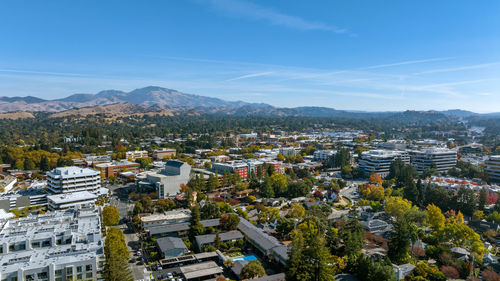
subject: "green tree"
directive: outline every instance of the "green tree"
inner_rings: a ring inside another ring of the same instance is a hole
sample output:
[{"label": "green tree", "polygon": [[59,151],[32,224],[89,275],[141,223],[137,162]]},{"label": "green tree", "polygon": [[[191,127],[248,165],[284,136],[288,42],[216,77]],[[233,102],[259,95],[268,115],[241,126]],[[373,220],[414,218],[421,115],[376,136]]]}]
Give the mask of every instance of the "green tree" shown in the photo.
[{"label": "green tree", "polygon": [[293,203],[291,206],[290,210],[288,211],[287,216],[292,218],[301,219],[305,216],[305,208],[301,205],[297,203]]},{"label": "green tree", "polygon": [[125,242],[125,238],[122,231],[115,227],[109,227],[107,230],[107,235],[105,240],[104,251],[106,259],[104,267],[103,274],[105,280],[116,281],[132,281],[133,279],[130,269],[127,262],[129,258],[129,252]]},{"label": "green tree", "polygon": [[119,223],[120,219],[119,213],[116,207],[112,205],[109,205],[104,207],[102,213],[103,223],[105,226],[109,226],[116,225]]},{"label": "green tree", "polygon": [[48,171],[50,170],[50,166],[47,156],[43,155],[41,158],[40,165],[40,170],[44,171]]},{"label": "green tree", "polygon": [[213,202],[207,201],[200,211],[201,211],[201,217],[204,219],[211,219],[220,218],[221,214],[221,210],[218,204]]},{"label": "green tree", "polygon": [[23,165],[25,170],[34,170],[35,166],[35,164],[31,158],[27,157],[24,160],[24,165]]},{"label": "green tree", "polygon": [[235,214],[225,214],[220,217],[220,228],[226,231],[236,230],[240,220],[239,216]]},{"label": "green tree", "polygon": [[287,262],[285,273],[287,281],[334,281],[333,275],[335,274],[334,265],[332,262],[332,257],[325,245],[325,239],[320,234],[314,239],[306,240],[300,231],[296,231],[293,235],[293,240],[289,254],[289,259]]},{"label": "green tree", "polygon": [[343,242],[344,246],[344,254],[350,257],[358,255],[363,247],[364,235],[364,228],[360,223],[357,217],[352,217],[347,220],[345,224],[340,227],[338,233]]},{"label": "green tree", "polygon": [[252,279],[259,278],[265,276],[265,270],[259,260],[254,260],[252,261],[251,261],[242,268],[240,275],[240,279]]},{"label": "green tree", "polygon": [[274,174],[270,176],[271,185],[272,185],[274,192],[275,195],[282,195],[286,194],[287,188],[287,181],[286,177],[282,174],[278,173],[274,173]]},{"label": "green tree", "polygon": [[204,228],[202,224],[201,223],[199,207],[196,203],[191,209],[191,217],[189,231],[189,237],[190,237],[192,241],[196,235],[197,236],[203,234],[204,230]]},{"label": "green tree", "polygon": [[465,187],[461,186],[458,191],[457,194],[454,199],[455,199],[456,208],[466,215],[471,216],[476,208],[476,196],[473,190]]},{"label": "green tree", "polygon": [[440,208],[432,204],[431,204],[427,206],[425,211],[427,215],[427,221],[428,223],[434,231],[437,231],[443,228],[445,223],[445,218]]},{"label": "green tree", "polygon": [[487,192],[485,188],[483,187],[480,192],[479,195],[478,206],[479,210],[484,210],[484,208],[487,202]]},{"label": "green tree", "polygon": [[260,192],[264,198],[273,198],[275,195],[272,183],[269,177],[267,176],[266,176],[263,183],[260,188]]},{"label": "green tree", "polygon": [[391,234],[388,243],[388,256],[394,264],[401,264],[407,262],[409,258],[409,246],[411,245],[411,241],[415,231],[410,223],[406,219],[402,219],[394,222],[394,230]]},{"label": "green tree", "polygon": [[287,239],[288,238],[295,227],[295,219],[291,218],[280,217],[277,222],[276,229],[277,235],[283,239]]}]

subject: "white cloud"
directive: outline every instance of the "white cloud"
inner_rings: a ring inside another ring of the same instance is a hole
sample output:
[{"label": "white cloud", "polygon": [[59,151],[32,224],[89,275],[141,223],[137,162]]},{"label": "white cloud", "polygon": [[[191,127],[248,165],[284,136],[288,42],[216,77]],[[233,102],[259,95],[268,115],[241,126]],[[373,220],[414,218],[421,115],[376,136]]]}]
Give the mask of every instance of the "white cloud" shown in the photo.
[{"label": "white cloud", "polygon": [[274,72],[262,72],[260,73],[256,73],[244,75],[236,77],[231,79],[225,80],[226,82],[240,80],[250,78],[257,77],[266,76],[273,73]]},{"label": "white cloud", "polygon": [[244,17],[251,20],[264,21],[270,24],[286,27],[299,30],[318,30],[355,35],[346,30],[346,29],[320,22],[309,21],[299,17],[278,12],[270,8],[264,7],[247,1],[239,0],[212,0],[203,3],[209,3],[210,7],[211,7],[226,14],[233,17]]}]

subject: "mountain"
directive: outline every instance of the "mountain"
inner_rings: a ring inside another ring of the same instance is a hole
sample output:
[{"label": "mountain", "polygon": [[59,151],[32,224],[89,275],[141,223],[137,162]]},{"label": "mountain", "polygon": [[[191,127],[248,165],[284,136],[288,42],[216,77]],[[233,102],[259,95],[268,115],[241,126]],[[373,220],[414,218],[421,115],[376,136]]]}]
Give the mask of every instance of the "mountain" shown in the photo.
[{"label": "mountain", "polygon": [[149,86],[128,92],[117,90],[106,90],[93,94],[80,93],[71,95],[67,97],[53,100],[47,100],[31,96],[23,97],[0,97],[0,113],[17,112],[12,116],[30,116],[30,114],[22,115],[18,112],[49,112],[54,117],[62,117],[71,115],[82,116],[100,114],[112,116],[163,114],[161,115],[180,114],[210,114],[244,116],[264,116],[268,117],[293,116],[320,117],[332,117],[352,119],[391,118],[395,120],[400,119],[417,122],[424,120],[432,121],[439,120],[473,118],[500,118],[500,113],[483,114],[457,109],[442,111],[414,111],[396,112],[392,111],[376,112],[338,110],[333,108],[308,106],[289,108],[281,108],[262,103],[250,103],[239,101],[228,101],[216,98],[184,93],[171,89],[154,86]]},{"label": "mountain", "polygon": [[185,107],[218,107],[231,106],[238,107],[250,104],[240,101],[226,101],[221,99],[183,93],[176,90],[152,86],[137,89],[127,93],[122,91],[114,90],[108,90],[102,91],[96,94],[74,94],[64,98],[53,100],[46,100],[33,97],[0,97],[0,112],[27,111],[31,112],[36,111],[57,112],[77,108],[108,105],[118,103],[129,103],[149,107],[154,105],[167,106],[170,108]]}]

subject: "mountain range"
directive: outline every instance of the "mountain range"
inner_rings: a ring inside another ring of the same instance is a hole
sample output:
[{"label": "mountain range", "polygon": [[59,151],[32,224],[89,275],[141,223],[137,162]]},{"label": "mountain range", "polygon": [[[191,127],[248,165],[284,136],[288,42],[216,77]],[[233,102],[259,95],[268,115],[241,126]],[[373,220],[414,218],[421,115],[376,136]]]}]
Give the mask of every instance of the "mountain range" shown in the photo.
[{"label": "mountain range", "polygon": [[[324,107],[307,107],[281,108],[261,103],[249,103],[241,101],[228,101],[216,98],[183,93],[176,90],[153,86],[149,86],[128,92],[116,90],[107,90],[94,94],[74,94],[64,98],[52,100],[47,100],[32,96],[20,97],[0,97],[0,116],[15,116],[11,112],[23,112],[22,118],[30,115],[25,112],[49,112],[55,117],[74,115],[102,114],[123,115],[139,114],[143,115],[158,114],[164,115],[181,114],[210,114],[274,116],[299,116],[322,117],[371,118],[382,117],[398,113],[396,112],[379,112],[347,111]],[[500,113],[480,114],[463,110],[448,110],[446,111],[427,111],[423,113],[430,114],[440,113],[454,118],[481,117],[500,117]]]}]

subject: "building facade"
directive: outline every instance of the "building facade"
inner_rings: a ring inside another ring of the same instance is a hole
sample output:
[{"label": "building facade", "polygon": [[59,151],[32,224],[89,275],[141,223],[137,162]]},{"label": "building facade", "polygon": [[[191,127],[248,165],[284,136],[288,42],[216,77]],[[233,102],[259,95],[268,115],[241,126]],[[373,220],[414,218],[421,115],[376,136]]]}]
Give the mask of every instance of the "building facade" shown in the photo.
[{"label": "building facade", "polygon": [[499,182],[500,182],[500,155],[493,155],[489,157],[489,158],[485,163],[485,167],[484,169],[488,176],[488,179],[492,181]]},{"label": "building facade", "polygon": [[112,176],[114,177],[118,177],[119,173],[127,171],[128,172],[137,173],[139,172],[140,164],[126,160],[123,160],[119,161],[115,161],[108,163],[104,163],[95,165],[95,168],[99,170],[104,176],[106,178],[108,178]]},{"label": "building facade", "polygon": [[87,168],[71,167],[58,167],[47,173],[47,189],[52,193],[58,194],[59,193],[66,193],[84,191],[96,192],[100,187],[100,173],[92,169]]},{"label": "building facade", "polygon": [[399,158],[404,162],[408,164],[410,163],[410,158],[407,152],[403,151],[377,150],[370,150],[362,153],[359,162],[359,168],[363,170],[364,173],[369,174],[376,173],[382,177],[386,177],[389,173],[391,163]]},{"label": "building facade", "polygon": [[416,168],[418,172],[422,173],[425,169],[434,167],[440,172],[445,172],[452,168],[456,166],[457,160],[457,151],[444,148],[429,148],[429,149],[417,151],[410,151],[411,160],[411,164]]},{"label": "building facade", "polygon": [[158,160],[162,160],[166,157],[175,157],[176,155],[176,150],[174,149],[161,148],[163,149],[154,150],[152,153],[152,155],[153,159]]}]

